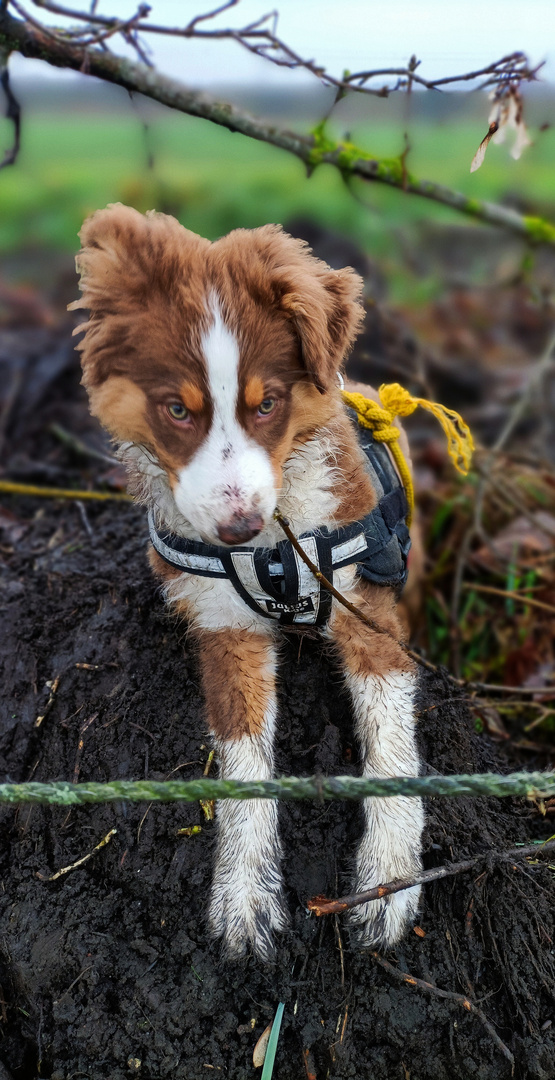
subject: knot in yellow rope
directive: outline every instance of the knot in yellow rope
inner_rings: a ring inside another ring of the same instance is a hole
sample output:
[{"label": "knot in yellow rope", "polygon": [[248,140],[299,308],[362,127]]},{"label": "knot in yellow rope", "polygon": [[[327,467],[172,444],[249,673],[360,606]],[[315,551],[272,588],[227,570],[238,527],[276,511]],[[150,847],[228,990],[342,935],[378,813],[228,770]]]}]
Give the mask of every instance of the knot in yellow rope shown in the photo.
[{"label": "knot in yellow rope", "polygon": [[437,403],[414,397],[398,383],[382,385],[379,390],[380,404],[357,393],[341,392],[344,403],[355,410],[360,424],[372,430],[375,440],[388,444],[406,491],[409,508],[408,523],[410,525],[414,508],[414,490],[410,471],[398,441],[401,431],[392,423],[396,416],[409,416],[419,405],[431,412],[440,423],[447,438],[449,455],[456,469],[466,476],[469,469],[474,445],[470,430],[457,412]]},{"label": "knot in yellow rope", "polygon": [[350,393],[345,390],[342,394],[344,402],[356,411],[359,423],[364,427],[372,429],[376,441],[391,443],[400,437],[400,430],[392,425],[396,413],[384,407],[374,400],[366,398],[361,393]]}]

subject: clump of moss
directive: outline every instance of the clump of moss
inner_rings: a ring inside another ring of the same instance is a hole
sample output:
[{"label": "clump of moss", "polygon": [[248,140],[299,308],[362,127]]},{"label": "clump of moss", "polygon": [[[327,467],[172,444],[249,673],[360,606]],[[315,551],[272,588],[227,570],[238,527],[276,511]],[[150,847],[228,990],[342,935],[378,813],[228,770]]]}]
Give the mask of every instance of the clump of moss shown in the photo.
[{"label": "clump of moss", "polygon": [[473,215],[481,215],[483,207],[481,201],[477,199],[471,198],[465,201],[464,208],[463,208],[466,213]]},{"label": "clump of moss", "polygon": [[555,226],[549,222],[542,218],[534,216],[524,216],[523,220],[530,240],[535,243],[546,243],[555,244]]},{"label": "clump of moss", "polygon": [[311,131],[314,141],[314,145],[310,152],[309,157],[310,164],[315,165],[320,164],[323,158],[324,154],[332,153],[337,150],[337,143],[330,139],[325,130],[326,121],[322,120],[319,124],[314,127]]},{"label": "clump of moss", "polygon": [[319,123],[311,132],[314,140],[314,145],[309,154],[309,163],[314,166],[321,163],[325,154],[334,155],[338,167],[345,172],[352,172],[355,163],[360,160],[372,162],[375,166],[374,173],[381,180],[400,186],[407,175],[404,170],[401,157],[380,159],[348,140],[337,142],[333,141],[325,132],[325,120]]}]

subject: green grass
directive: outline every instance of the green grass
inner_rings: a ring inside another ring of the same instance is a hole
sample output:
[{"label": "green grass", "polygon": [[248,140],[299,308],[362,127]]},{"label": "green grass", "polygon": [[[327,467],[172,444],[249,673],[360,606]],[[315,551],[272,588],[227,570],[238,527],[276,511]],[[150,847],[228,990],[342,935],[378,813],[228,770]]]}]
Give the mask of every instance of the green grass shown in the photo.
[{"label": "green grass", "polygon": [[[462,222],[468,220],[428,201],[383,187],[356,182],[358,200],[352,197],[336,170],[320,165],[309,180],[302,164],[286,153],[196,119],[161,112],[151,123],[148,140],[155,164],[149,170],[143,129],[135,114],[107,116],[90,111],[80,115],[27,117],[24,124],[22,153],[16,165],[0,173],[0,250],[7,252],[36,245],[74,251],[78,230],[85,215],[111,201],[123,201],[144,210],[154,207],[175,214],[188,227],[212,239],[236,227],[254,227],[269,221],[284,222],[301,213],[353,237],[373,256],[386,259],[397,245],[396,230],[423,220]],[[519,163],[510,159],[507,147],[490,146],[483,169],[471,176],[469,165],[483,132],[478,123],[466,119],[450,123],[418,121],[411,125],[409,168],[418,177],[434,180],[465,192],[468,196],[496,200],[514,192],[542,211],[555,206],[552,177],[555,164],[555,133],[541,133]],[[352,140],[377,156],[397,155],[403,148],[402,128],[396,124],[386,122],[354,127]],[[3,121],[0,134],[7,145],[12,133]]]}]

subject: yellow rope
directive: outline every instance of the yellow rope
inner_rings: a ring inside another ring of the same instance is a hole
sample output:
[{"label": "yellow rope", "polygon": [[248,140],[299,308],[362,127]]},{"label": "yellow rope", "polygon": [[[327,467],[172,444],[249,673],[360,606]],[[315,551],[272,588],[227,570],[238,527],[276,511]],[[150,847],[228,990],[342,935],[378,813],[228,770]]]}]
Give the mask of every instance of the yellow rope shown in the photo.
[{"label": "yellow rope", "polygon": [[396,416],[409,416],[419,405],[431,412],[441,424],[447,438],[449,455],[456,469],[466,476],[469,470],[474,444],[470,430],[457,412],[422,398],[414,397],[398,383],[381,385],[379,392],[381,404],[365,397],[359,393],[341,392],[344,403],[356,411],[359,423],[364,427],[372,429],[375,440],[388,444],[406,491],[409,510],[407,522],[410,526],[414,509],[414,491],[411,473],[398,441],[401,432],[393,423]]},{"label": "yellow rope", "polygon": [[41,497],[76,499],[80,500],[84,499],[105,501],[109,500],[128,501],[133,501],[131,496],[121,492],[102,492],[86,490],[74,490],[45,487],[0,480],[0,492]]}]

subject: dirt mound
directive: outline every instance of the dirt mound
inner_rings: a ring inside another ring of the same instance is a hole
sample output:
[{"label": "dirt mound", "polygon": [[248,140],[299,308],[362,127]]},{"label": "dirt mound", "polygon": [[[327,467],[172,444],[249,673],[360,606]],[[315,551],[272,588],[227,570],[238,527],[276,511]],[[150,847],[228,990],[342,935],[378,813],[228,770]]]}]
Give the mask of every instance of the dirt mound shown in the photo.
[{"label": "dirt mound", "polygon": [[[14,1079],[79,1077],[204,1080],[212,1071],[236,1080],[254,1076],[251,1049],[281,1000],[286,1006],[276,1068],[280,1080],[295,1080],[314,1069],[316,1077],[494,1078],[510,1076],[510,1067],[478,1019],[456,1006],[397,983],[368,956],[350,947],[343,922],[306,917],[306,899],[317,892],[341,892],[359,828],[358,808],[345,804],[284,804],[280,811],[292,924],[281,940],[275,968],[253,962],[224,966],[204,924],[215,830],[198,804],[144,807],[115,804],[77,809],[26,807],[2,810],[2,984],[4,1007],[0,1055]],[[195,777],[201,773],[208,754],[196,669],[183,626],[167,618],[145,566],[145,523],[141,511],[126,505],[87,509],[91,537],[73,504],[17,504],[25,533],[4,557],[2,588],[4,699],[0,746],[2,772],[13,780]],[[420,922],[427,936],[409,935],[390,958],[399,967],[442,988],[466,994],[481,1006],[517,1059],[519,1075],[544,1079],[555,1076],[553,876],[547,866],[492,864],[428,888]],[[277,767],[285,773],[357,772],[351,720],[339,676],[316,643],[290,641],[284,655]],[[523,802],[437,799],[428,805],[427,866],[549,833],[538,813]],[[465,705],[439,676],[425,676],[422,688],[420,736],[427,770],[453,772],[504,767],[491,744],[476,735]],[[83,857],[114,827],[118,834],[85,864],[50,883],[45,877]],[[59,675],[57,691],[40,727],[51,684]],[[177,830],[200,824],[200,834],[184,838]]]},{"label": "dirt mound", "polygon": [[[361,820],[356,805],[299,803],[279,807],[292,929],[280,939],[275,967],[265,967],[251,959],[229,967],[208,935],[205,920],[215,831],[199,804],[90,806],[80,809],[25,807],[1,810],[0,973],[0,1080],[77,1079],[203,1080],[212,1075],[238,1080],[255,1077],[251,1050],[282,1000],[285,1011],[274,1074],[279,1080],[359,1078],[366,1080],[506,1080],[512,1068],[480,1020],[460,1007],[396,980],[369,956],[351,947],[343,920],[307,917],[306,900],[314,894],[344,892]],[[11,780],[199,777],[209,756],[196,668],[183,625],[167,617],[147,569],[145,515],[128,504],[89,504],[3,497],[0,515],[0,676],[3,688],[0,721],[0,775]],[[548,865],[488,861],[475,870],[428,887],[420,920],[425,937],[410,933],[388,960],[400,969],[477,1003],[516,1058],[515,1076],[545,1080],[555,1077],[554,877]],[[21,406],[11,415],[6,473],[13,479],[79,487],[116,482],[109,462],[83,455],[77,444],[61,443],[53,422],[86,439],[100,455],[109,452],[89,418],[69,340],[37,331],[37,340],[4,342]],[[283,650],[277,765],[283,774],[358,772],[351,716],[339,675],[317,643],[289,640]],[[548,835],[552,830],[537,808],[523,801],[435,799],[428,804],[426,866]],[[496,745],[477,733],[464,701],[439,674],[422,677],[420,737],[426,770],[441,773],[506,769],[508,763]],[[47,879],[89,853],[114,829],[118,831],[91,859],[53,881]],[[200,825],[197,836],[178,831]],[[543,768],[544,758],[523,765]]]}]

